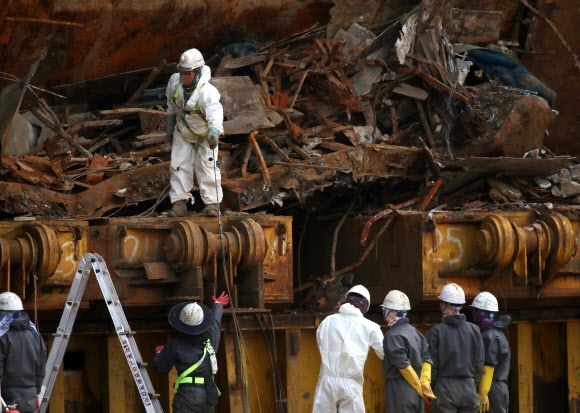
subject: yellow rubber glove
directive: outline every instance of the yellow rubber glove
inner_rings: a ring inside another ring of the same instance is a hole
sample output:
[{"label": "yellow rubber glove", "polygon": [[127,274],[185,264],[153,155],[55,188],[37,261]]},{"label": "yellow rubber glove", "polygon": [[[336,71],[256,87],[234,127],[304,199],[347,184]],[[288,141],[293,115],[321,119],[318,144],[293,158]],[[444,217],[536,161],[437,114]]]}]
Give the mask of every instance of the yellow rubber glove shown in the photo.
[{"label": "yellow rubber glove", "polygon": [[407,366],[409,367],[403,369],[399,369],[404,378],[422,398],[423,396],[420,380],[415,371],[411,365]]},{"label": "yellow rubber glove", "polygon": [[423,397],[432,400],[438,398],[434,394],[431,388],[431,364],[427,362],[422,362],[422,368],[421,372],[420,381],[422,389]]},{"label": "yellow rubber glove", "polygon": [[478,385],[478,393],[480,401],[479,413],[483,413],[488,411],[490,407],[488,395],[492,383],[494,371],[494,367],[490,366],[484,366],[483,374],[480,381]]}]

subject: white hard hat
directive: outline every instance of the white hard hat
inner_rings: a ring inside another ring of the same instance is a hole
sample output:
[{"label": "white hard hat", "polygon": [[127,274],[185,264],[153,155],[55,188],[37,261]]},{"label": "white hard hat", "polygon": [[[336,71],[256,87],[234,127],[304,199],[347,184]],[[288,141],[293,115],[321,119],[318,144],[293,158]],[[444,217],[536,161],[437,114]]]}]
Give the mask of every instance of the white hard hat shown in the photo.
[{"label": "white hard hat", "polygon": [[23,307],[21,299],[15,293],[9,292],[5,292],[0,294],[0,310],[13,311],[22,311]]},{"label": "white hard hat", "polygon": [[411,309],[410,303],[407,295],[399,290],[391,290],[386,296],[381,307],[386,308],[392,310],[403,311],[407,311]]},{"label": "white hard hat", "polygon": [[190,335],[196,335],[202,333],[210,327],[213,319],[211,310],[201,302],[183,302],[176,305],[169,311],[168,318],[169,324],[178,331]]},{"label": "white hard hat", "polygon": [[465,295],[463,290],[460,286],[455,283],[451,283],[444,286],[438,298],[443,301],[447,303],[454,304],[465,304]]},{"label": "white hard hat", "polygon": [[475,297],[471,306],[483,310],[488,311],[495,312],[499,311],[498,306],[498,302],[494,295],[488,292],[481,292]]},{"label": "white hard hat", "polygon": [[180,60],[177,66],[177,70],[184,71],[190,71],[197,68],[202,66],[205,64],[204,59],[201,53],[198,49],[193,48],[186,51],[181,55]]},{"label": "white hard hat", "polygon": [[349,294],[353,294],[351,293],[357,294],[363,297],[367,300],[368,304],[366,311],[370,306],[370,294],[367,288],[362,285],[354,285],[345,295],[345,299],[347,298]]},{"label": "white hard hat", "polygon": [[180,313],[179,318],[183,323],[189,326],[196,326],[202,323],[204,319],[204,313],[202,307],[197,303],[190,303],[183,307]]}]

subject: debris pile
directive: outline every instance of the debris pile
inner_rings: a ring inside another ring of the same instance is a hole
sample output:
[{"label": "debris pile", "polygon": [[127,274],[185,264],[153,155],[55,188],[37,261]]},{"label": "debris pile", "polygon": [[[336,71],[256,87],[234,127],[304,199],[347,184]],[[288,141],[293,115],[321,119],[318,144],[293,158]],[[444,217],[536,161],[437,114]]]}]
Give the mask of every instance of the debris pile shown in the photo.
[{"label": "debris pile", "polygon": [[[355,23],[327,38],[327,28],[315,28],[279,42],[262,45],[239,43],[223,48],[212,82],[222,94],[226,135],[220,143],[219,167],[222,171],[225,207],[233,212],[275,210],[291,200],[303,202],[314,192],[327,188],[352,188],[363,183],[380,183],[380,190],[386,194],[370,210],[384,209],[384,205],[421,197],[418,203],[424,208],[463,197],[458,207],[476,207],[465,189],[475,182],[486,184],[485,201],[478,195],[479,202],[505,203],[524,202],[529,195],[537,199],[578,197],[580,185],[571,159],[554,157],[543,145],[544,133],[556,115],[551,106],[556,94],[510,57],[507,48],[498,43],[488,47],[452,43],[448,38],[444,9],[423,2],[415,11],[373,30]],[[87,89],[87,82],[46,91],[29,86],[31,75],[16,84],[34,101],[18,114],[21,95],[4,93],[0,99],[9,100],[15,109],[1,115],[13,119],[4,132],[1,174],[3,213],[15,215],[98,217],[112,215],[158,215],[167,206],[168,168],[171,147],[165,135],[165,85],[175,66],[161,62],[155,69],[140,71],[132,81],[138,85],[124,101],[111,94],[106,109],[72,97]],[[535,150],[550,158],[540,177],[536,168],[543,159],[528,159]],[[521,158],[509,163],[496,163],[497,171],[484,158],[495,157]],[[571,165],[570,174],[553,174]],[[535,188],[525,178],[537,179]],[[66,101],[58,92],[67,91]]]}]

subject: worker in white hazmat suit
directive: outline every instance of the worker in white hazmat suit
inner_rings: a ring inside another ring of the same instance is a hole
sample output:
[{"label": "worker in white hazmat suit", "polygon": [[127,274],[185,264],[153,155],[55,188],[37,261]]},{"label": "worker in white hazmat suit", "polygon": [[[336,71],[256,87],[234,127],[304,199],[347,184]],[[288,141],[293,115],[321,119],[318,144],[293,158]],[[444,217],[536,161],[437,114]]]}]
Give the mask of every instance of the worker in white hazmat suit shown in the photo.
[{"label": "worker in white hazmat suit", "polygon": [[363,396],[364,366],[370,348],[373,348],[378,357],[382,360],[384,356],[383,347],[383,334],[379,325],[365,318],[363,314],[368,311],[370,304],[370,295],[367,289],[361,285],[356,285],[349,290],[346,295],[346,302],[339,308],[339,312],[329,316],[322,321],[318,327],[316,336],[321,358],[321,367],[315,393],[312,413],[366,413]]},{"label": "worker in white hazmat suit", "polygon": [[187,212],[187,201],[193,202],[192,190],[194,183],[194,174],[197,178],[201,198],[205,205],[205,213],[209,216],[218,216],[219,203],[222,199],[221,176],[219,168],[214,164],[217,160],[219,136],[223,134],[223,108],[220,102],[220,92],[209,82],[211,75],[210,67],[206,66],[202,54],[196,49],[189,49],[181,55],[177,68],[179,72],[172,75],[166,88],[167,104],[167,134],[172,146],[170,169],[170,188],[169,195],[172,206],[168,216],[185,216]]}]

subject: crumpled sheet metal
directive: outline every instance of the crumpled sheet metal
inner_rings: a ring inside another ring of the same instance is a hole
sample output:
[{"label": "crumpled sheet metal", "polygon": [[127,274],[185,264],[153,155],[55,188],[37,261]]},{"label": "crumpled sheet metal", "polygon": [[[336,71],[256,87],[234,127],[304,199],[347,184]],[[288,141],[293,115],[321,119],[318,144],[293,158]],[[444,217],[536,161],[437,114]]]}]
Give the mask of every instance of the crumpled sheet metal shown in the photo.
[{"label": "crumpled sheet metal", "polygon": [[269,175],[271,182],[271,187],[266,187],[262,174],[258,173],[231,180],[222,177],[222,185],[227,203],[237,210],[244,211],[260,207],[272,203],[282,204],[285,199],[294,199],[301,200],[309,191],[318,190],[341,183],[346,185],[353,184],[361,179],[379,177],[383,178],[400,177],[408,177],[414,174],[419,174],[423,171],[425,163],[423,151],[419,149],[377,144],[361,148],[331,153],[318,158],[310,163],[282,163],[268,168]]},{"label": "crumpled sheet metal", "polygon": [[67,216],[73,213],[75,208],[74,197],[66,194],[59,193],[37,186],[28,185],[17,183],[0,181],[0,210],[5,213],[18,214],[28,214],[44,216]]}]

